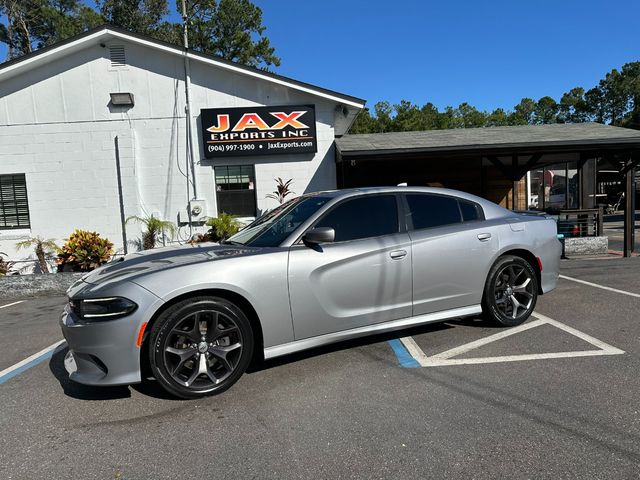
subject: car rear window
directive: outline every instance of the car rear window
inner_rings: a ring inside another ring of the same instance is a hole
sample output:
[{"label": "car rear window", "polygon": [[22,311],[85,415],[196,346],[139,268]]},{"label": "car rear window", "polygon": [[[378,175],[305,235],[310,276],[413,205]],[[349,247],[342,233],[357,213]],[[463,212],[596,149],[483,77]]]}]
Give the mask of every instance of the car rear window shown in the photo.
[{"label": "car rear window", "polygon": [[418,194],[409,194],[406,196],[414,229],[423,229],[459,223],[461,222],[461,215],[457,199],[451,197],[440,195]]},{"label": "car rear window", "polygon": [[467,222],[470,221],[482,220],[484,217],[480,206],[476,203],[464,200],[459,200],[459,204],[462,215],[463,221]]},{"label": "car rear window", "polygon": [[396,199],[395,195],[375,195],[346,200],[327,213],[315,226],[320,227],[330,227],[335,229],[335,242],[382,236],[399,232],[399,224]]}]

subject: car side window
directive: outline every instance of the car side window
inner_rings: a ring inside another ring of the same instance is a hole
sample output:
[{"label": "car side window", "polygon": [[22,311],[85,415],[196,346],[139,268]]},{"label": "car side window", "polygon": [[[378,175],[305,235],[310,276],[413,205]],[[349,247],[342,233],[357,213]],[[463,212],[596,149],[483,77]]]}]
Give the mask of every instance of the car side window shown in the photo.
[{"label": "car side window", "polygon": [[410,212],[414,229],[423,229],[459,223],[462,221],[457,199],[452,197],[440,195],[418,194],[407,194],[406,197]]},{"label": "car side window", "polygon": [[335,229],[335,241],[337,242],[382,236],[399,232],[399,225],[396,199],[395,195],[373,195],[347,200],[329,211],[314,227],[329,227]]},{"label": "car side window", "polygon": [[471,221],[484,220],[484,215],[480,206],[474,202],[463,200],[459,200],[459,204],[462,215],[463,221],[467,222]]}]

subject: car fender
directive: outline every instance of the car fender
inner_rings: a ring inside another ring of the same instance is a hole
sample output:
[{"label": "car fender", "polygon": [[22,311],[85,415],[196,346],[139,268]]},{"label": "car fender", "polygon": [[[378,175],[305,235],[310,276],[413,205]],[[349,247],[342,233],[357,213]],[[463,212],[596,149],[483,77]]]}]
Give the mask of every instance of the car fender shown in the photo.
[{"label": "car fender", "polygon": [[248,257],[231,258],[206,264],[188,265],[136,278],[136,283],[161,298],[164,305],[182,296],[212,290],[225,290],[243,297],[256,312],[262,328],[264,344],[265,348],[294,340],[293,326],[288,294],[287,271],[288,250],[283,250],[272,254]]}]

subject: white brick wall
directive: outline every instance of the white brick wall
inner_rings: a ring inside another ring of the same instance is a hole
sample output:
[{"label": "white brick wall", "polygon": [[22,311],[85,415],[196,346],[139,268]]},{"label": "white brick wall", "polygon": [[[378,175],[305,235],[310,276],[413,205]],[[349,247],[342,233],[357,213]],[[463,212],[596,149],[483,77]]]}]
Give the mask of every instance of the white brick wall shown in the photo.
[{"label": "white brick wall", "polygon": [[[179,169],[185,170],[184,83],[178,79],[183,75],[182,59],[132,44],[126,44],[128,69],[115,71],[108,68],[107,49],[94,45],[68,56],[64,61],[46,65],[19,76],[0,82],[0,174],[25,173],[32,229],[22,231],[0,230],[0,249],[14,259],[25,258],[13,248],[17,239],[30,235],[56,239],[60,243],[76,228],[99,231],[122,249],[122,237],[116,178],[114,137],[118,136],[126,216],[156,213],[169,220],[176,221],[178,213],[187,206],[186,181]],[[274,177],[293,178],[292,189],[297,194],[335,187],[334,141],[335,103],[275,84],[246,77],[201,64],[192,63],[193,125],[200,143],[199,113],[201,108],[236,106],[292,104],[316,104],[318,154],[237,157],[215,161],[203,159],[201,143],[196,158],[198,197],[206,201],[209,216],[217,213],[214,179],[214,166],[255,164],[258,210],[276,207],[276,202],[265,198],[275,187]],[[135,106],[128,111],[109,110],[109,92],[130,91],[135,95]],[[140,227],[131,223],[126,229],[129,240],[140,236]]]}]

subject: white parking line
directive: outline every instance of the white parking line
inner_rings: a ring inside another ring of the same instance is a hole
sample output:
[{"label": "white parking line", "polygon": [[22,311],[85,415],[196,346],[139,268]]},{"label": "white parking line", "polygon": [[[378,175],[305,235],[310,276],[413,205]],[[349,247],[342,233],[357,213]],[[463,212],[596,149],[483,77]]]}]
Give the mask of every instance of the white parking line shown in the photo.
[{"label": "white parking line", "polygon": [[[405,337],[400,339],[402,343],[411,356],[423,367],[446,366],[506,362],[560,358],[564,358],[624,354],[624,351],[555,320],[534,312],[535,320],[499,333],[474,341],[432,356],[427,356],[412,337]],[[493,342],[545,324],[552,325],[595,346],[596,350],[575,351],[509,355],[474,358],[452,358]]]},{"label": "white parking line", "polygon": [[61,340],[30,356],[12,366],[0,371],[0,385],[11,378],[51,357],[56,352],[54,352],[57,347],[65,343],[65,340]]},{"label": "white parking line", "polygon": [[568,280],[601,289],[610,291],[630,296],[640,298],[640,294],[635,293],[617,289],[610,287],[605,286],[590,282],[563,275],[559,275],[559,279],[560,278]]},{"label": "white parking line", "polygon": [[22,301],[18,301],[4,305],[0,306],[0,309],[8,307],[19,304],[24,302],[23,299]]}]

